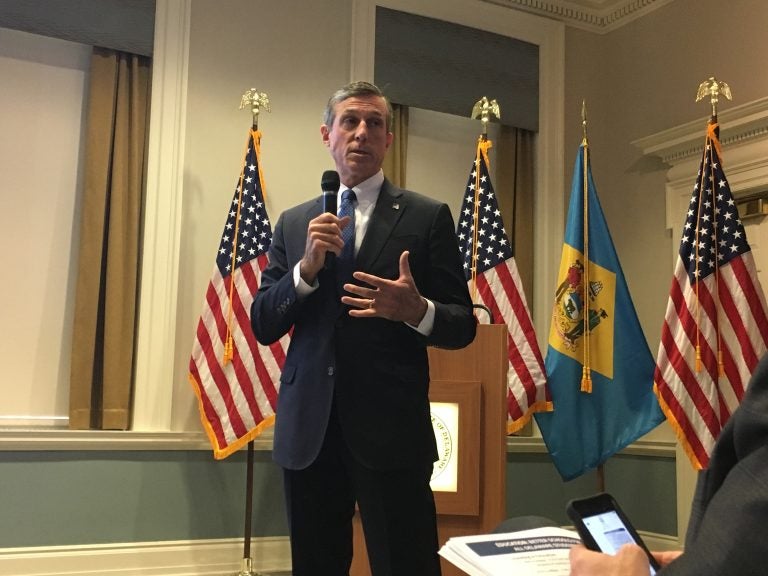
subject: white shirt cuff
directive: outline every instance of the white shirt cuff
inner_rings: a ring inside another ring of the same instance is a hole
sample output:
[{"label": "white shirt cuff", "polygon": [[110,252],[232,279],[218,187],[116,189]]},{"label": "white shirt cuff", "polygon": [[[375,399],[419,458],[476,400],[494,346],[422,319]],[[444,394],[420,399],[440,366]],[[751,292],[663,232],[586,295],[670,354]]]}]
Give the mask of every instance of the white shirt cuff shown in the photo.
[{"label": "white shirt cuff", "polygon": [[435,313],[435,304],[430,300],[425,298],[428,307],[424,316],[418,326],[416,326],[406,323],[409,326],[424,336],[429,336],[433,330]]},{"label": "white shirt cuff", "polygon": [[316,290],[320,286],[317,277],[312,285],[309,284],[301,278],[300,271],[300,262],[294,266],[293,273],[294,285],[299,299],[301,300]]}]

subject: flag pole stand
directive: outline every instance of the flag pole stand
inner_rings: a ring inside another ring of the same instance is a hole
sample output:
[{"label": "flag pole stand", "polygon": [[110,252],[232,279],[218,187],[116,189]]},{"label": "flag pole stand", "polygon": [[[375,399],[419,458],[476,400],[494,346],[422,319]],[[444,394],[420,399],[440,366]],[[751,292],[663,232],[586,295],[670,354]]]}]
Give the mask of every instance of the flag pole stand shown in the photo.
[{"label": "flag pole stand", "polygon": [[246,487],[245,510],[244,539],[244,545],[243,556],[240,573],[239,571],[236,576],[263,576],[252,570],[253,561],[250,548],[251,541],[252,519],[253,487],[254,445],[254,441],[250,440],[247,445]]},{"label": "flag pole stand", "polygon": [[[250,440],[247,445],[246,491],[245,508],[244,539],[243,557],[240,572],[235,576],[265,576],[252,570],[253,561],[250,548],[252,533],[253,479],[254,455],[254,441]],[[259,113],[263,109],[267,111],[271,111],[268,95],[259,91],[255,88],[251,88],[244,93],[241,98],[240,109],[250,108],[252,115],[252,130],[257,130]]]},{"label": "flag pole stand", "polygon": [[252,570],[252,558],[248,557],[244,557],[242,560],[241,570],[237,576],[250,576],[256,574]]}]

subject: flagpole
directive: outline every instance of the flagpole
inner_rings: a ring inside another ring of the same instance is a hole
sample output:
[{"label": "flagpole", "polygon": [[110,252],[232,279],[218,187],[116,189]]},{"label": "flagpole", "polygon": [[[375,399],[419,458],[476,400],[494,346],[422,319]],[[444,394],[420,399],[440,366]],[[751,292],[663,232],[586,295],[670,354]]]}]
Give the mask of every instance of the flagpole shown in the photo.
[{"label": "flagpole", "polygon": [[237,576],[259,576],[252,571],[251,545],[252,517],[253,488],[254,448],[254,441],[250,440],[247,445],[246,487],[245,510],[244,539],[243,559],[242,560],[241,570]]},{"label": "flagpole", "polygon": [[583,290],[583,336],[584,350],[582,370],[581,392],[592,393],[592,384],[590,362],[590,321],[589,310],[590,288],[590,278],[589,269],[590,265],[589,246],[589,205],[588,172],[589,164],[586,108],[584,100],[582,106],[582,115],[583,137],[582,145],[583,151],[583,226],[584,273]]},{"label": "flagpole", "polygon": [[[582,104],[583,150],[583,172],[582,176],[583,194],[583,243],[585,264],[584,269],[584,315],[583,319],[584,333],[584,360],[582,368],[581,392],[591,393],[592,389],[590,349],[590,339],[591,331],[589,323],[590,276],[589,271],[590,262],[589,251],[589,159],[587,129],[587,116],[585,100]],[[602,463],[597,466],[596,472],[597,486],[597,492],[605,492],[605,473],[604,464]]]},{"label": "flagpole", "polygon": [[[711,110],[700,164],[684,223],[658,353],[654,383],[661,408],[666,415],[694,469],[701,470],[709,465],[713,447],[743,395],[759,359],[768,347],[768,307],[760,281],[755,256],[747,240],[745,229],[723,167],[723,157],[719,139],[717,104],[721,97],[731,100],[731,90],[727,84],[711,77],[699,85],[696,102],[709,96]],[[750,305],[735,309],[733,304],[742,302]],[[722,402],[723,398],[731,397],[736,402]],[[694,372],[692,358],[694,354],[697,366]],[[689,398],[701,398],[693,404]]]},{"label": "flagpole", "polygon": [[[253,572],[252,568],[253,560],[251,556],[253,491],[254,449],[254,440],[250,440],[247,445],[246,476],[246,486],[243,554],[241,569],[237,576],[261,576],[259,572]],[[252,127],[250,137],[254,138],[254,146],[259,145],[254,135],[258,132],[258,118],[261,108],[270,111],[269,99],[266,93],[260,93],[254,87],[242,94],[240,109],[250,107],[252,115]],[[259,178],[261,178],[261,168],[259,162]],[[234,277],[230,285],[234,286]],[[242,191],[242,180],[239,185]]]},{"label": "flagpole", "polygon": [[[487,151],[493,145],[487,136],[487,126],[493,116],[500,120],[500,107],[495,99],[489,101],[488,97],[484,96],[474,104],[470,117],[481,119],[482,133],[478,139],[475,162],[475,177],[473,225],[473,231],[471,265],[471,298],[474,304],[477,298],[477,266],[479,223],[479,200],[481,179],[480,170],[480,163],[481,155],[487,167],[490,172],[490,164]],[[488,309],[489,315],[493,324],[493,316]]]},{"label": "flagpole", "polygon": [[[533,413],[553,408],[545,376],[544,363],[538,343],[514,256],[514,245],[507,233],[491,175],[488,149],[492,145],[487,136],[488,122],[492,116],[500,119],[500,107],[496,101],[483,96],[473,107],[470,117],[481,119],[483,132],[478,139],[464,190],[456,224],[456,234],[460,253],[463,261],[464,273],[476,312],[480,309],[485,311],[491,324],[500,323],[507,327],[507,359],[508,368],[505,372],[507,427],[507,434],[517,432],[529,422]],[[479,208],[482,203],[483,215],[478,217]],[[483,254],[477,254],[481,246]]]},{"label": "flagpole", "polygon": [[[599,200],[591,168],[584,107],[584,134],[576,154],[563,247],[554,299],[545,366],[549,386],[552,392],[554,411],[536,415],[536,420],[553,462],[564,480],[570,480],[596,468],[599,490],[605,489],[606,468],[599,466],[613,455],[663,422],[663,414],[653,390],[654,363],[635,310]],[[592,382],[592,393],[578,386],[587,372]]]},{"label": "flagpole", "polygon": [[[719,139],[719,125],[717,117],[717,104],[721,95],[730,100],[732,99],[731,91],[728,84],[718,80],[713,76],[699,85],[696,98],[697,103],[708,95],[710,99],[711,109],[711,118],[708,126],[703,155],[710,155],[709,163],[712,164],[712,154],[711,146],[715,147],[722,166],[723,162]],[[717,333],[717,350],[718,372],[719,376],[723,376],[724,370],[722,344],[722,335],[718,328]],[[701,347],[697,340],[696,351],[696,366],[697,372],[701,370]],[[720,278],[719,267],[716,267],[714,276],[716,286],[715,295],[719,295],[719,282]],[[699,312],[699,285],[697,281],[696,286],[697,308],[697,316]],[[722,306],[718,305],[716,311],[719,316]],[[713,222],[716,216],[715,208],[713,204]],[[702,182],[699,189],[701,194],[704,189]],[[699,231],[697,226],[696,232],[697,236]],[[717,233],[717,226],[713,230]],[[697,317],[697,326],[700,321]],[[718,326],[721,324],[718,317]],[[698,208],[701,208],[701,201]]]}]

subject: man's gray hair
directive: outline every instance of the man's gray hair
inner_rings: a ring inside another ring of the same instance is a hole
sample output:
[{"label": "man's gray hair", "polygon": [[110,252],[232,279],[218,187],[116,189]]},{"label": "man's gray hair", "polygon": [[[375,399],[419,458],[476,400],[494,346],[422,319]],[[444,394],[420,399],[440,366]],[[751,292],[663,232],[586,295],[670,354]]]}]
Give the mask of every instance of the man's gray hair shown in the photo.
[{"label": "man's gray hair", "polygon": [[389,100],[376,85],[368,82],[358,81],[346,85],[335,92],[329,99],[324,113],[323,120],[324,124],[331,128],[335,119],[335,106],[339,103],[349,98],[361,96],[377,96],[383,98],[385,102],[387,110],[387,130],[391,133],[393,124],[393,110]]}]

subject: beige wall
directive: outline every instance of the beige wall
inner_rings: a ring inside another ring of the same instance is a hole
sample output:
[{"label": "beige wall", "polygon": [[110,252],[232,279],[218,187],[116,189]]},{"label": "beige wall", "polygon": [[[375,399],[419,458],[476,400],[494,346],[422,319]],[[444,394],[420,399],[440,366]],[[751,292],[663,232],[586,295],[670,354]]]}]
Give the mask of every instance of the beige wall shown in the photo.
[{"label": "beige wall", "polygon": [[238,178],[252,114],[239,108],[241,95],[252,86],[269,95],[272,111],[260,114],[259,127],[263,133],[262,150],[268,213],[274,226],[281,211],[317,193],[321,172],[332,167],[330,156],[321,142],[319,129],[324,107],[330,93],[349,80],[351,16],[351,0],[329,0],[317,3],[295,0],[272,2],[193,0],[191,14],[188,89],[179,292],[175,354],[174,385],[179,391],[174,396],[173,429],[199,429],[198,413],[187,378],[189,355],[202,300],[214,263],[215,253]]},{"label": "beige wall", "polygon": [[[263,154],[269,213],[274,223],[281,211],[316,192],[318,175],[332,164],[317,131],[327,95],[350,77],[353,0],[332,0],[316,3],[294,0],[275,2],[193,0],[191,13],[189,67],[183,185],[182,244],[179,265],[178,315],[174,341],[168,343],[165,353],[174,356],[174,398],[189,398],[189,402],[174,403],[173,429],[198,430],[197,413],[186,377],[191,342],[227,206],[231,200],[250,119],[249,113],[238,109],[241,94],[251,86],[270,93],[273,111],[262,114]],[[604,210],[651,350],[655,354],[671,276],[673,239],[666,227],[664,208],[665,167],[643,157],[631,141],[697,118],[705,119],[707,105],[693,103],[698,84],[712,74],[730,83],[737,105],[768,94],[768,74],[764,74],[761,57],[768,52],[768,40],[762,28],[768,17],[768,5],[761,0],[675,0],[605,36],[566,28],[565,160],[566,188],[570,182],[573,159],[581,137],[580,107],[582,99],[587,100],[593,171]],[[26,362],[7,382],[57,380],[58,399],[65,398],[68,379],[66,356],[70,338],[66,313],[57,307],[61,327],[51,331],[49,323],[22,322],[22,328],[36,329],[22,340],[38,343],[54,363]],[[456,198],[466,176],[467,160],[463,153],[455,170],[461,174],[455,186],[435,186],[416,160],[413,185],[456,206]],[[48,288],[41,298],[54,298],[55,288],[71,281],[68,271],[58,280],[49,266],[41,277],[30,277],[30,287]],[[7,162],[6,189],[12,181],[27,182],[30,174],[21,162]],[[436,144],[415,132],[413,148],[435,156]],[[72,204],[50,228],[72,230]],[[13,230],[17,218],[4,210],[0,216],[0,229]],[[43,104],[30,115],[35,119],[51,108]],[[15,98],[5,109],[20,117]],[[27,149],[5,138],[10,151]],[[81,116],[78,108],[72,117],[77,125]]]},{"label": "beige wall", "polygon": [[[330,0],[318,5],[297,0],[275,3],[195,0],[192,4],[184,182],[183,228],[174,377],[174,429],[196,429],[197,406],[177,400],[188,396],[186,372],[192,336],[227,205],[231,199],[250,119],[248,113],[237,109],[241,93],[252,86],[269,93],[273,112],[261,114],[262,146],[269,212],[274,225],[281,211],[316,192],[318,175],[332,164],[319,138],[320,115],[328,94],[349,79],[352,24],[352,0]],[[581,138],[581,101],[587,100],[593,175],[651,352],[655,355],[671,277],[673,240],[665,222],[665,166],[643,157],[631,141],[708,114],[707,105],[693,103],[698,84],[712,74],[730,83],[737,102],[745,102],[768,93],[768,77],[758,75],[757,55],[767,53],[767,41],[758,28],[768,15],[768,6],[756,0],[733,0],[726,10],[714,0],[677,0],[611,33],[600,35],[570,28],[566,30],[565,168],[567,189],[570,185],[574,156]],[[416,182],[428,181],[420,168],[413,175]],[[443,199],[453,207],[456,203],[452,189]],[[442,198],[444,189],[429,189],[424,191]],[[703,34],[717,27],[720,33],[709,39]],[[428,156],[435,146],[423,146]]]},{"label": "beige wall", "polygon": [[[456,221],[463,203],[465,188],[476,153],[477,139],[481,132],[480,123],[476,120],[437,112],[411,108],[409,113],[407,173],[406,187],[441,200],[448,204]],[[490,152],[490,177],[495,182],[496,165],[496,150]],[[488,137],[493,142],[497,141],[499,130],[498,124],[491,124],[488,129]]]},{"label": "beige wall", "polygon": [[713,75],[730,84],[734,99],[732,103],[721,102],[720,110],[765,96],[768,92],[768,78],[763,60],[768,48],[765,25],[768,20],[768,4],[760,0],[676,0],[606,35],[596,35],[569,28],[566,35],[566,54],[565,153],[567,174],[572,173],[575,154],[581,138],[580,108],[582,99],[587,101],[592,168],[600,199],[644,330],[653,354],[657,351],[673,266],[672,253],[680,238],[673,238],[665,223],[665,165],[644,157],[631,141],[701,118],[703,140],[710,108],[707,102],[694,103],[699,83]]},{"label": "beige wall", "polygon": [[[317,5],[296,0],[269,4],[268,11],[256,3],[253,19],[241,18],[252,2],[196,0],[192,2],[182,220],[182,237],[175,354],[172,429],[177,430],[198,430],[199,413],[186,377],[191,343],[224,220],[231,201],[251,117],[246,111],[238,110],[241,94],[251,86],[268,93],[273,112],[260,114],[259,125],[263,133],[262,152],[269,215],[273,225],[282,211],[319,193],[319,174],[334,166],[326,148],[322,145],[319,130],[326,101],[332,92],[350,79],[352,16],[352,0],[329,0]],[[412,114],[408,158],[410,187],[447,203],[454,212],[458,211],[480,128],[479,122],[416,109]],[[257,18],[262,17],[269,23],[261,25]]]},{"label": "beige wall", "polygon": [[26,425],[59,426],[67,423],[70,346],[75,296],[75,275],[79,242],[80,208],[78,191],[82,186],[83,173],[80,158],[84,143],[85,118],[83,100],[87,90],[91,48],[81,44],[0,28],[0,198],[0,268],[4,280],[0,284],[0,361],[4,373],[0,381],[0,425]]}]

